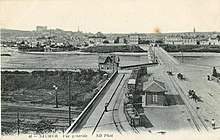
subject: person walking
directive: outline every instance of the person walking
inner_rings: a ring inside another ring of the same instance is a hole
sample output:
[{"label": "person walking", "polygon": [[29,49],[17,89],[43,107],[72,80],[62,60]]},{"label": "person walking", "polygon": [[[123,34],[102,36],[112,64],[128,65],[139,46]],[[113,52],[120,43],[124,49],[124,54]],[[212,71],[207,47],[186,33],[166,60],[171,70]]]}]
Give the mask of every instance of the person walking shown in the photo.
[{"label": "person walking", "polygon": [[105,112],[108,112],[107,107],[108,107],[108,103],[106,103],[105,106]]},{"label": "person walking", "polygon": [[211,124],[213,129],[215,129],[215,121],[216,120],[212,119]]}]

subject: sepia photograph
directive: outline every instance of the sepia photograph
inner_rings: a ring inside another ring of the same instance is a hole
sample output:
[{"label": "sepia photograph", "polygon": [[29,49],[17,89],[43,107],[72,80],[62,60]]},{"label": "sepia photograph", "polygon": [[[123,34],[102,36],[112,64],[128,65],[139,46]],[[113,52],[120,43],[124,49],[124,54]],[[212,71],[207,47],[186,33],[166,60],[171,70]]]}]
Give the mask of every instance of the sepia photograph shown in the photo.
[{"label": "sepia photograph", "polygon": [[151,139],[176,140],[207,139],[220,140],[220,0],[0,0],[0,10],[1,86],[1,114],[0,131],[2,140],[18,139],[25,140],[58,140],[62,139],[67,140],[112,139]]}]

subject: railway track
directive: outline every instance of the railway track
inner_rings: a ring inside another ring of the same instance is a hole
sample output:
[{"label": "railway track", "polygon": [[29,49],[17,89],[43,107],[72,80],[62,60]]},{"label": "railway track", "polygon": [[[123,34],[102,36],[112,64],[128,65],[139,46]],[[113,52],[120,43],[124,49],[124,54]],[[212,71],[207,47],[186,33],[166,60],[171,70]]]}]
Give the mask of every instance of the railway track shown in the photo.
[{"label": "railway track", "polygon": [[[26,114],[20,114],[20,117],[26,119],[35,119],[39,118],[54,119],[59,119],[68,120],[69,119],[65,114],[62,118],[62,116],[50,115],[40,115]],[[16,119],[17,118],[17,114],[11,114],[13,115],[5,114],[1,113],[1,115],[2,119],[7,118]],[[75,116],[77,116],[76,114]]]},{"label": "railway track", "polygon": [[182,98],[184,98],[183,101],[185,102],[185,106],[186,106],[189,113],[192,121],[198,132],[202,132],[204,131],[208,132],[208,128],[203,120],[197,113],[192,104],[191,104],[187,98],[186,94],[184,94],[184,92],[182,88],[176,83],[176,81],[169,76],[169,78],[176,91],[179,93]]},{"label": "railway track", "polygon": [[136,127],[132,127],[133,131],[138,134],[140,134],[140,133]]},{"label": "railway track", "polygon": [[123,85],[122,87],[124,87],[121,89],[119,95],[118,93],[117,99],[113,107],[113,113],[112,111],[113,121],[114,123],[118,132],[121,134],[122,134],[122,130],[124,132],[126,132],[122,125],[121,126],[121,122],[119,116],[119,108],[122,101],[123,95],[124,94],[120,94],[122,91],[122,89],[125,91],[126,85],[124,84],[126,84],[128,79],[127,78]]}]

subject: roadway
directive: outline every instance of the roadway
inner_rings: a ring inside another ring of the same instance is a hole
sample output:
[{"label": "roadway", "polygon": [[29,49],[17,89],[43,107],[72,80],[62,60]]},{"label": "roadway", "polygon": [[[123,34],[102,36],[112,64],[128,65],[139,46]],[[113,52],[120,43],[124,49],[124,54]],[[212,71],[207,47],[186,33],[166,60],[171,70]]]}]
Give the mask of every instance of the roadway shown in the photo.
[{"label": "roadway", "polygon": [[[171,85],[176,93],[180,95],[185,104],[186,108],[185,111],[187,111],[190,118],[193,125],[193,128],[200,132],[203,132],[212,131],[210,122],[213,117],[219,124],[220,112],[219,114],[220,107],[219,103],[220,101],[219,99],[220,95],[219,90],[220,92],[220,86],[215,83],[211,82],[206,79],[211,70],[210,68],[205,68],[205,67],[182,64],[177,60],[166,52],[166,51],[159,47],[158,49],[156,46],[156,54],[159,60],[159,63],[165,66],[164,73],[165,74],[167,69],[167,71],[172,71],[174,74],[174,76],[169,76],[170,85]],[[188,90],[190,90],[190,88],[194,90],[201,100],[197,102],[195,102],[191,99],[189,98],[188,94]],[[183,74],[186,79],[185,81],[178,80],[176,76],[179,72]],[[215,131],[219,131],[218,129]]]}]

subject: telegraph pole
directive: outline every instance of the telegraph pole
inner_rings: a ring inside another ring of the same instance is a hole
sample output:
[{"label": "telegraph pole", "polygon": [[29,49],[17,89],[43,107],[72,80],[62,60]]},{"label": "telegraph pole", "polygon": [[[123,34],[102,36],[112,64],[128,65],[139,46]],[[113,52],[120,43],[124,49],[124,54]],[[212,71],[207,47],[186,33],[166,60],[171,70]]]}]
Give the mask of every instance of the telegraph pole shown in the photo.
[{"label": "telegraph pole", "polygon": [[183,65],[183,50],[181,53],[181,59]]},{"label": "telegraph pole", "polygon": [[71,100],[70,87],[70,74],[68,71],[68,89],[69,101],[68,100],[69,106],[69,126],[71,126]]},{"label": "telegraph pole", "polygon": [[183,54],[182,45],[181,47],[181,61],[183,65]]},{"label": "telegraph pole", "polygon": [[114,58],[115,53],[114,55],[113,52],[109,55],[112,57],[110,57],[112,60],[112,64],[113,72],[114,74],[114,69],[115,57]]},{"label": "telegraph pole", "polygon": [[58,108],[58,102],[57,91],[58,87],[55,85],[52,86],[55,88],[55,100],[56,104],[55,108]]},{"label": "telegraph pole", "polygon": [[20,124],[19,115],[19,111],[17,114],[17,126],[18,132],[17,130],[19,136],[20,132]]},{"label": "telegraph pole", "polygon": [[154,46],[154,64],[155,62],[155,56],[156,58],[155,53],[155,49],[156,43]]}]

